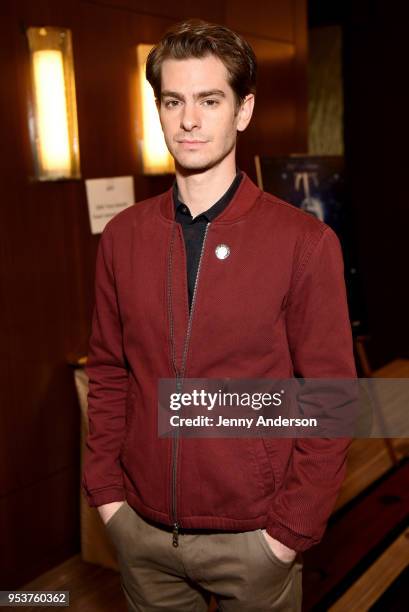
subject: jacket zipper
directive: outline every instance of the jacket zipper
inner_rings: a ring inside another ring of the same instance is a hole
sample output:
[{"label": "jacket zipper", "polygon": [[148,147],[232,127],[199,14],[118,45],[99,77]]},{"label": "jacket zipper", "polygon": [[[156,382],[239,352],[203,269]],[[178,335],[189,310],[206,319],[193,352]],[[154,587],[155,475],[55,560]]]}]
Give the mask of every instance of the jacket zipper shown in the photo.
[{"label": "jacket zipper", "polygon": [[[186,364],[187,356],[191,333],[193,316],[195,307],[197,289],[206,240],[210,222],[208,222],[206,226],[202,244],[192,298],[192,302],[189,315],[188,324],[183,351],[181,368],[179,374],[175,365],[176,377],[176,389],[179,394],[182,389],[184,373],[186,368]],[[172,543],[174,547],[178,547],[179,529],[179,524],[177,518],[177,460],[179,436],[178,429],[173,440],[172,471],[172,515],[173,520]]]}]

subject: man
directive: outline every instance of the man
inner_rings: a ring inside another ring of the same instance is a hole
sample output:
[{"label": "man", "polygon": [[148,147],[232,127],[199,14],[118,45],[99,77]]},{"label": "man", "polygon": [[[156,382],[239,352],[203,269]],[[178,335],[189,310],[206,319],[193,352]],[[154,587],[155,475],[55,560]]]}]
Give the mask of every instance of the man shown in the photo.
[{"label": "man", "polygon": [[256,63],[253,51],[243,39],[225,27],[192,20],[175,26],[151,52],[147,64],[147,77],[153,87],[166,143],[175,160],[176,182],[170,191],[128,208],[108,223],[100,240],[96,272],[96,299],[87,368],[89,379],[89,430],[83,484],[89,504],[97,507],[118,552],[122,584],[130,610],[206,611],[211,592],[223,612],[301,610],[301,552],[320,541],[343,479],[349,439],[291,438],[159,438],[157,429],[158,381],[164,378],[254,378],[347,378],[355,376],[340,245],[335,233],[322,222],[258,189],[235,164],[236,137],[249,124],[254,106]]}]

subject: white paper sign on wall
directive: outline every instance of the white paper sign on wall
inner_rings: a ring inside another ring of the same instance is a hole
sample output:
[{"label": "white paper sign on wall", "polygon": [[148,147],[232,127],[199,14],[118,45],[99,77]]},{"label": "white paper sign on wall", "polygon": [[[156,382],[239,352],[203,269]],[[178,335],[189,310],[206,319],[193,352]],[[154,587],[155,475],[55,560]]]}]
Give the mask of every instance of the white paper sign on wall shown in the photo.
[{"label": "white paper sign on wall", "polygon": [[92,234],[97,234],[102,232],[108,221],[118,213],[134,203],[134,185],[132,176],[91,179],[85,180],[90,224]]}]

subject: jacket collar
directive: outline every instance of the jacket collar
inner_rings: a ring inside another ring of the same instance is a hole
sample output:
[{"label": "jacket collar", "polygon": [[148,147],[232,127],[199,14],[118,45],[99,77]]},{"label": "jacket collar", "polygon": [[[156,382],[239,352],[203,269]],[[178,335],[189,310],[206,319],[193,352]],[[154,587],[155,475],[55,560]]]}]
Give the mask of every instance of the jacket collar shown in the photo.
[{"label": "jacket collar", "polygon": [[[226,223],[235,222],[248,213],[262,193],[262,192],[252,181],[245,172],[242,172],[243,176],[240,184],[236,192],[231,200],[224,210],[215,218],[212,224],[221,223]],[[175,207],[173,185],[169,190],[164,193],[160,202],[160,215],[169,221],[175,221]]]}]

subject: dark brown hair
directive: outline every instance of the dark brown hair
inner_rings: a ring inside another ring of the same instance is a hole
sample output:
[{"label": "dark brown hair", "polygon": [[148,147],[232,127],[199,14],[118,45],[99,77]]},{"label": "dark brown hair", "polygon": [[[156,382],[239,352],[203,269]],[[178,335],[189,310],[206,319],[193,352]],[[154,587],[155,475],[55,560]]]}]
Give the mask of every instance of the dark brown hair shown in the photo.
[{"label": "dark brown hair", "polygon": [[148,56],[146,66],[146,77],[153,88],[156,99],[160,101],[161,91],[161,67],[164,60],[169,58],[176,59],[201,58],[207,55],[212,54],[219,58],[226,67],[229,77],[229,83],[235,94],[237,106],[239,105],[249,93],[255,93],[257,64],[254,52],[250,45],[240,36],[225,26],[210,23],[197,19],[191,19],[175,25],[165,35],[157,45],[153,47]]}]

